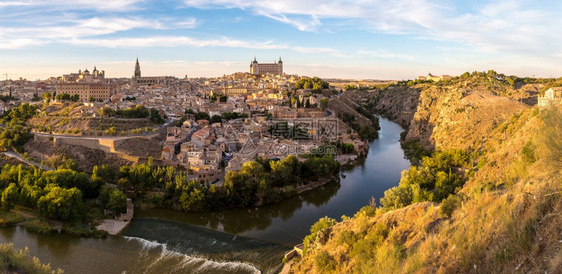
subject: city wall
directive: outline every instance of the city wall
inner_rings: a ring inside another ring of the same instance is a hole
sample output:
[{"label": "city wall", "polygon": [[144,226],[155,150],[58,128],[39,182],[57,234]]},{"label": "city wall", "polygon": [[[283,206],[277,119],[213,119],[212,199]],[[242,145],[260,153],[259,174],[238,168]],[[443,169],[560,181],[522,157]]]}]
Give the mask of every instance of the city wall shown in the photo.
[{"label": "city wall", "polygon": [[139,157],[126,154],[115,149],[120,144],[129,140],[125,138],[116,139],[104,138],[95,138],[87,137],[89,138],[71,137],[60,136],[56,137],[43,135],[34,135],[34,141],[52,141],[55,146],[64,145],[69,145],[80,146],[92,149],[102,150],[106,153],[113,153],[126,160],[133,162],[133,163],[146,162],[146,159],[142,159]]}]

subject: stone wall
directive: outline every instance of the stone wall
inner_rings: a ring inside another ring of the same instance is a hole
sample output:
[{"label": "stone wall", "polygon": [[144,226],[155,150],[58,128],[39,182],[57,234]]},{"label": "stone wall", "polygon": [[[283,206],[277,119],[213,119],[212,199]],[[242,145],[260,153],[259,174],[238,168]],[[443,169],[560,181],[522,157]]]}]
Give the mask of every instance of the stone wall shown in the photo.
[{"label": "stone wall", "polygon": [[120,151],[116,150],[116,147],[123,143],[128,141],[128,138],[113,139],[109,138],[76,137],[64,136],[57,136],[57,137],[45,135],[34,134],[34,141],[52,141],[55,146],[62,146],[67,145],[80,146],[92,149],[100,150],[106,153],[111,153],[115,154],[124,159],[130,161],[134,163],[146,162],[148,160],[141,157],[127,154]]}]

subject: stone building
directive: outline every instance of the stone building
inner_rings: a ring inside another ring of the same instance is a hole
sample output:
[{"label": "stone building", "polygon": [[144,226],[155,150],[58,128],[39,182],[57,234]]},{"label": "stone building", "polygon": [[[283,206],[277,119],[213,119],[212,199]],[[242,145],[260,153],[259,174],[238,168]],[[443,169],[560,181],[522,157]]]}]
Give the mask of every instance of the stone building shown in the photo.
[{"label": "stone building", "polygon": [[111,96],[117,93],[117,87],[109,83],[105,79],[105,70],[98,71],[95,66],[94,69],[91,73],[87,69],[83,71],[79,70],[78,74],[74,73],[61,76],[61,81],[56,86],[56,94],[67,94],[71,95],[79,94],[79,101],[89,101],[91,98],[100,101],[110,100]]},{"label": "stone building", "polygon": [[253,61],[250,65],[250,74],[257,75],[273,74],[274,75],[283,75],[283,63],[280,56],[279,61],[274,61],[274,63],[258,63],[255,57]]},{"label": "stone building", "polygon": [[116,94],[117,90],[116,86],[112,85],[108,83],[60,83],[56,85],[56,94],[63,94],[65,93],[71,95],[79,94],[79,101],[86,102],[92,99],[99,101],[103,101],[110,100],[112,95]]},{"label": "stone building", "polygon": [[435,76],[430,73],[429,72],[427,76],[420,76],[416,77],[416,80],[428,81],[431,80],[435,82],[443,81],[452,79],[452,76],[448,75],[445,75]]},{"label": "stone building", "polygon": [[61,80],[61,82],[66,83],[84,82],[89,83],[95,83],[104,82],[105,80],[105,71],[103,70],[99,71],[94,65],[94,69],[90,74],[90,72],[87,68],[83,71],[79,70],[78,73],[72,73],[64,75],[62,75]]},{"label": "stone building", "polygon": [[551,88],[550,88],[546,91],[545,92],[544,96],[539,96],[538,99],[538,106],[541,107],[547,107],[550,105],[555,105],[559,106],[562,105],[562,87],[553,87]]},{"label": "stone building", "polygon": [[142,77],[141,75],[141,71],[139,62],[137,57],[136,61],[134,73],[132,79],[133,84],[140,85],[144,85],[148,86],[155,85],[167,86],[172,84],[175,82],[176,78],[171,76],[156,76]]}]

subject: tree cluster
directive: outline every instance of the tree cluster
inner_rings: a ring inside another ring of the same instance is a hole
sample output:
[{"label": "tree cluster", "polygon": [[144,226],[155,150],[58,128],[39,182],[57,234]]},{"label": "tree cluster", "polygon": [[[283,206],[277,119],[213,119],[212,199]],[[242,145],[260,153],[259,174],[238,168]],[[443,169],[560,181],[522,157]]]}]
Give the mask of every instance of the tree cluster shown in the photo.
[{"label": "tree cluster", "polygon": [[214,116],[210,118],[210,123],[219,123],[223,121],[221,120],[230,120],[242,118],[248,118],[248,115],[245,113],[239,114],[241,113],[233,112],[225,112],[221,114],[223,115],[212,115]]},{"label": "tree cluster", "polygon": [[302,78],[298,80],[295,84],[296,89],[311,89],[314,91],[320,91],[323,89],[328,89],[329,87],[329,83],[324,81],[321,79],[317,77],[312,77],[314,78]]},{"label": "tree cluster", "polygon": [[221,210],[235,208],[243,208],[252,206],[261,199],[262,204],[272,203],[295,194],[295,188],[297,184],[317,180],[322,177],[329,176],[339,171],[339,163],[333,159],[333,155],[316,156],[312,155],[301,163],[295,156],[291,155],[282,160],[259,160],[245,163],[239,171],[231,171],[226,174],[223,186],[212,185],[196,180],[187,181],[188,172],[182,171],[177,171],[172,167],[156,167],[149,164],[142,164],[129,167],[120,167],[118,187],[133,197],[145,199],[159,207],[171,207],[179,210],[192,211]]},{"label": "tree cluster", "polygon": [[59,100],[68,101],[77,102],[80,98],[81,97],[77,94],[72,95],[72,96],[68,94],[64,93],[60,94],[57,94],[55,97],[55,99]]},{"label": "tree cluster", "polygon": [[218,95],[214,94],[210,96],[210,102],[213,103],[219,101],[221,103],[226,103],[228,98],[228,96],[224,95]]},{"label": "tree cluster", "polygon": [[[40,168],[8,165],[5,165],[0,171],[0,178],[1,204],[4,211],[10,210],[14,205],[18,205],[29,208],[37,209],[40,216],[65,221],[78,222],[87,221],[87,213],[89,209],[84,201],[87,199],[94,199],[100,196],[100,191],[105,184],[106,180],[99,177],[98,167],[94,168],[94,174],[91,178],[84,173],[68,169],[61,169],[50,171],[42,171]],[[123,199],[124,195],[120,191],[113,189],[113,197],[102,203],[106,208],[119,209],[126,207],[126,201]]]},{"label": "tree cluster", "polygon": [[406,206],[413,203],[428,201],[440,202],[461,189],[466,179],[463,175],[458,174],[454,172],[454,167],[464,167],[469,166],[469,155],[465,152],[461,150],[449,150],[451,151],[436,152],[430,157],[423,157],[420,166],[413,165],[407,170],[403,171],[399,185],[386,191],[381,201],[383,208],[388,209],[394,209]]},{"label": "tree cluster", "polygon": [[138,105],[130,108],[114,110],[108,107],[99,108],[98,113],[103,116],[113,116],[123,118],[146,118],[150,117],[151,121],[155,123],[164,123],[166,116],[159,113],[161,112],[154,108],[147,109],[144,105]]},{"label": "tree cluster", "polygon": [[26,126],[25,122],[36,114],[37,107],[25,103],[18,107],[13,108],[8,112],[4,114],[0,120],[1,124],[5,126],[4,128],[0,128],[0,147],[11,147],[18,151],[23,151],[23,146],[31,136],[30,129]]}]

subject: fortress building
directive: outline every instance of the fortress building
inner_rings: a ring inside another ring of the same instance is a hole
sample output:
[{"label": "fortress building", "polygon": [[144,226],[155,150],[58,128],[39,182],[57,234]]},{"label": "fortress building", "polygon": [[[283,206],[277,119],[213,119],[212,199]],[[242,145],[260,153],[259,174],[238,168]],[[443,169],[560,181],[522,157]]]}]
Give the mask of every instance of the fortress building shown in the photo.
[{"label": "fortress building", "polygon": [[273,74],[274,75],[282,75],[283,73],[283,63],[280,56],[279,61],[275,61],[272,63],[258,63],[255,57],[253,61],[250,65],[250,74],[257,75]]}]

